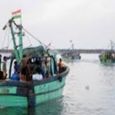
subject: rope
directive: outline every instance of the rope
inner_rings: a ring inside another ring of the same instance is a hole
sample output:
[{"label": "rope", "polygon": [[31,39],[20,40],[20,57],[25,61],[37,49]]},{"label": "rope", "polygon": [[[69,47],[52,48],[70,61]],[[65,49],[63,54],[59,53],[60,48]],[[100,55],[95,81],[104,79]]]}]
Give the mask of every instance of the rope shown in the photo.
[{"label": "rope", "polygon": [[10,31],[8,31],[8,41],[7,44],[8,42],[7,47],[8,49],[11,43],[10,36],[9,35]]},{"label": "rope", "polygon": [[42,45],[46,47],[48,47],[37,38],[24,28],[22,29],[27,33],[33,38],[37,41]]},{"label": "rope", "polygon": [[8,35],[8,30],[6,30],[2,41],[2,48],[6,47],[4,46],[6,39],[7,33]]},{"label": "rope", "polygon": [[[3,48],[8,49],[11,43],[10,36],[9,32],[10,33],[9,29],[6,29],[4,36],[4,39],[2,41],[2,48],[5,49]],[[6,38],[9,38],[7,40],[7,42],[6,42]],[[6,47],[5,44],[6,43]],[[8,37],[7,37],[7,36],[8,36]]]},{"label": "rope", "polygon": [[29,46],[28,44],[28,47],[32,46],[32,44],[30,38],[27,36],[26,36],[30,44]]}]

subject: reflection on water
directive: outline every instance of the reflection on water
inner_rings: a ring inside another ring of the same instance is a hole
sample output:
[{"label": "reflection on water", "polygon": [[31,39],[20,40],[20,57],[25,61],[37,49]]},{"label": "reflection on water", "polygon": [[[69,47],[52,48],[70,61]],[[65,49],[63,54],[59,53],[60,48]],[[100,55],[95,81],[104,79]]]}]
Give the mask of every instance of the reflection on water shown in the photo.
[{"label": "reflection on water", "polygon": [[[115,66],[111,65],[108,65],[106,66],[102,64],[100,64],[99,60],[98,60],[95,58],[91,60],[93,61],[85,61],[83,60],[90,60],[88,59],[84,59],[80,61],[77,63],[70,63],[71,69],[69,77],[67,79],[67,84],[65,88],[65,95],[64,102],[68,105],[68,109],[66,110],[71,109],[64,114],[66,115],[70,115],[68,114],[77,115],[114,115],[115,113]],[[96,60],[94,61],[92,60]]]},{"label": "reflection on water", "polygon": [[[0,108],[0,115],[26,115],[30,115],[30,114],[28,114],[28,109],[24,108],[16,107],[11,107],[7,108]],[[31,115],[34,115],[32,113]]]},{"label": "reflection on water", "polygon": [[0,115],[2,114],[3,115],[61,115],[61,113],[63,109],[63,97],[60,98],[55,100],[54,100],[47,102],[49,103],[44,103],[39,105],[34,108],[26,108],[16,107],[12,107],[2,108],[1,106],[0,111],[1,114]]},{"label": "reflection on water", "polygon": [[61,115],[61,113],[63,109],[63,97],[60,98],[55,100],[50,101],[47,103],[45,103],[41,104],[34,108],[24,108],[16,107],[2,108],[1,106],[0,111],[1,114],[0,115]]},{"label": "reflection on water", "polygon": [[36,107],[36,115],[61,115],[62,109],[63,111],[63,97],[55,100],[54,100],[47,102],[49,103],[41,104],[41,105]]},{"label": "reflection on water", "polygon": [[81,60],[75,62],[69,63],[68,63],[70,67],[70,72],[68,76],[66,81],[66,85],[64,89],[64,96],[61,98],[54,100],[50,101],[47,103],[42,104],[38,105],[35,109],[29,108],[31,109],[19,108],[2,108],[0,109],[0,113],[3,115],[50,115],[115,115],[115,65],[104,65],[100,63],[98,59],[98,55],[83,55]]}]

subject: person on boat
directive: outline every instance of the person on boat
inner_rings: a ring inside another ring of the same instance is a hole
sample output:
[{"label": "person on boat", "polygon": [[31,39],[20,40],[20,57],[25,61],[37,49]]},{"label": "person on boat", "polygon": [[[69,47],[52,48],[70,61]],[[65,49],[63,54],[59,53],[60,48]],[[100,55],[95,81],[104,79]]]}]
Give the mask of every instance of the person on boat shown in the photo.
[{"label": "person on boat", "polygon": [[4,79],[6,79],[7,75],[7,57],[5,55],[3,58],[3,64],[2,68],[3,74]]},{"label": "person on boat", "polygon": [[43,74],[44,78],[47,78],[51,76],[50,69],[50,58],[46,57],[44,61],[42,62],[42,66]]},{"label": "person on boat", "polygon": [[0,80],[3,80],[4,78],[4,77],[1,65],[2,65],[2,55],[0,53]]},{"label": "person on boat", "polygon": [[20,72],[20,66],[17,61],[14,61],[14,71],[18,73]]},{"label": "person on boat", "polygon": [[26,59],[26,55],[23,55],[23,60],[22,58],[21,63],[20,67],[21,65],[20,70],[20,81],[26,81],[26,62],[27,64]]},{"label": "person on boat", "polygon": [[36,58],[35,62],[34,62],[37,67],[36,69],[35,67],[35,71],[41,74],[42,73],[43,75],[42,64],[42,58],[40,57],[36,57]]},{"label": "person on boat", "polygon": [[14,72],[11,77],[10,79],[13,80],[19,81],[20,79],[19,74],[16,72]]},{"label": "person on boat", "polygon": [[0,80],[4,80],[3,71],[0,71]]},{"label": "person on boat", "polygon": [[33,80],[43,80],[43,76],[41,71],[38,66],[35,71],[37,72],[33,74],[32,77]]},{"label": "person on boat", "polygon": [[43,60],[42,63],[41,67],[43,79],[45,79],[47,75],[46,74],[47,69],[46,64],[46,60]]},{"label": "person on boat", "polygon": [[18,63],[16,62],[18,61],[14,61],[14,72],[11,77],[10,79],[13,80],[17,80],[17,82],[20,78],[19,75],[20,71],[20,67]]},{"label": "person on boat", "polygon": [[31,81],[32,79],[32,71],[30,65],[30,60],[29,62],[30,58],[31,57],[24,55],[22,60],[21,63],[21,68],[20,72],[21,70],[20,77],[20,81]]},{"label": "person on boat", "polygon": [[115,60],[115,53],[112,53],[112,59]]},{"label": "person on boat", "polygon": [[64,63],[63,63],[61,58],[60,57],[58,64],[57,63],[58,69],[59,74],[60,73],[63,72],[65,67]]},{"label": "person on boat", "polygon": [[36,71],[40,74],[41,74],[43,79],[46,77],[45,72],[46,74],[45,70],[46,72],[46,65],[44,64],[44,60],[39,57],[36,63],[37,65]]},{"label": "person on boat", "polygon": [[1,67],[2,59],[2,55],[0,53],[0,70],[1,72]]}]

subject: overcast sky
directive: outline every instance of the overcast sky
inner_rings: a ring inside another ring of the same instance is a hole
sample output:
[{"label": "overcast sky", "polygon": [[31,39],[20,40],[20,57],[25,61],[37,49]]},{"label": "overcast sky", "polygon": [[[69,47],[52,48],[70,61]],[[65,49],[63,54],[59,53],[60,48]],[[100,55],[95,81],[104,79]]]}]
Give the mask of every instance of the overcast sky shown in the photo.
[{"label": "overcast sky", "polygon": [[[1,0],[0,3],[0,33],[1,37],[0,48],[1,48],[5,47],[5,41],[6,37],[5,32],[1,29],[10,17],[11,16],[11,12],[21,8],[22,12],[22,18],[24,27],[40,40],[46,44],[47,44],[51,43],[53,48],[70,48],[70,40],[72,40],[74,44],[75,48],[94,48],[92,49],[99,48],[108,48],[109,46],[110,40],[113,40],[115,43],[115,0]],[[33,43],[31,44],[36,44],[36,40],[27,40],[26,38],[26,41],[30,41]],[[10,45],[10,41],[6,44]]]}]

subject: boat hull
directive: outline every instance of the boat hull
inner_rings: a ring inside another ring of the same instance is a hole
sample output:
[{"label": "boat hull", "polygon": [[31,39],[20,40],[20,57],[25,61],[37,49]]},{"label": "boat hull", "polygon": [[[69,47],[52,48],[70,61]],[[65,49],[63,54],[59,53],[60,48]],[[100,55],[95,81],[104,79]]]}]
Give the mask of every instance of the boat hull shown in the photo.
[{"label": "boat hull", "polygon": [[40,103],[41,103],[54,99],[62,96],[63,88],[65,84],[65,78],[63,78],[62,81],[58,81],[60,80],[56,81],[58,80],[55,81],[50,83],[44,84],[46,85],[36,86],[35,88],[36,97],[35,95],[36,98],[36,105]]},{"label": "boat hull", "polygon": [[105,64],[108,63],[115,63],[115,58],[108,58],[104,55],[100,55],[99,58],[100,62]]},{"label": "boat hull", "polygon": [[34,81],[31,83],[24,83],[16,81],[1,81],[0,84],[0,106],[11,107],[17,106],[24,107],[33,107],[41,103],[57,98],[62,96],[63,90],[65,84],[66,76],[68,72],[67,70],[66,72],[61,75],[57,76],[53,76],[53,77],[40,81]]}]

